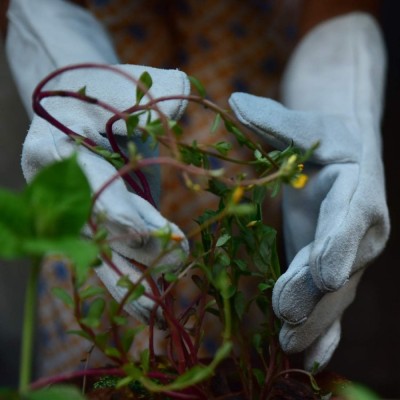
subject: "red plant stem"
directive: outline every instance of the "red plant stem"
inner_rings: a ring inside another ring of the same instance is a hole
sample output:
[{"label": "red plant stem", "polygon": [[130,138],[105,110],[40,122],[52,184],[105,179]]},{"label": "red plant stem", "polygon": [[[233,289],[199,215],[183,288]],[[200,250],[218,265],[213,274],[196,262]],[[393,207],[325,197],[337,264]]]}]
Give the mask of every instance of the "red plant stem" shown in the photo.
[{"label": "red plant stem", "polygon": [[[165,317],[166,320],[169,321],[177,328],[183,342],[188,346],[189,352],[192,356],[193,357],[197,356],[196,355],[194,347],[189,335],[186,331],[171,313],[166,305],[161,302],[160,301],[158,297],[154,296],[149,293],[145,293],[144,295],[152,300],[162,307]],[[193,363],[196,363],[196,359],[197,358],[193,358]]]},{"label": "red plant stem", "polygon": [[[40,103],[44,98],[53,96],[64,97],[69,97],[102,107],[114,114],[113,120],[127,119],[130,113],[134,112],[135,105],[126,111],[132,110],[128,113],[122,112],[108,104],[97,99],[80,93],[62,90],[46,91],[42,91],[43,87],[51,80],[61,74],[75,69],[94,68],[106,69],[112,71],[121,75],[139,87],[145,90],[142,83],[125,72],[115,67],[106,65],[99,64],[87,63],[68,66],[60,69],[47,76],[36,88],[33,94],[33,110],[39,115],[61,131],[74,139],[81,140],[84,145],[93,151],[97,144],[93,141],[83,136],[72,130],[48,113]],[[152,196],[147,180],[142,172],[137,170],[135,173],[142,185],[142,190],[130,176],[125,178],[127,182],[137,194],[149,201],[155,207],[155,202]],[[113,150],[119,153],[126,163],[128,162],[127,158],[119,148],[115,140],[111,129],[108,133],[108,139]],[[161,113],[159,109],[153,106],[156,112]],[[153,100],[149,93],[146,93],[150,100]]]},{"label": "red plant stem", "polygon": [[201,400],[206,398],[204,396],[200,397],[199,396],[198,394],[194,395],[182,393],[167,391],[164,392],[164,395],[177,399],[196,400]]},{"label": "red plant stem", "polygon": [[71,380],[76,379],[83,377],[112,375],[115,376],[126,376],[126,373],[122,369],[118,368],[105,368],[103,369],[92,369],[80,371],[76,371],[69,373],[50,377],[42,378],[34,382],[30,386],[30,390],[35,390],[51,385],[59,383],[67,382]]},{"label": "red plant stem", "polygon": [[156,363],[156,359],[154,345],[154,335],[155,319],[155,315],[156,309],[154,308],[151,313],[150,315],[149,322],[149,335],[148,340],[149,346],[148,344],[149,350],[149,357],[150,363],[149,361],[150,366],[154,368]]},{"label": "red plant stem", "polygon": [[[276,364],[279,351],[279,344],[275,334],[271,335],[270,352],[270,361],[269,365],[262,390],[260,396],[260,400],[266,399],[273,380],[275,377]],[[271,304],[269,310],[269,326],[274,328],[275,324],[275,315]]]},{"label": "red plant stem", "polygon": [[[114,123],[121,119],[121,115],[129,115],[133,113],[137,107],[136,105],[121,113],[116,114],[107,121],[106,126],[106,134],[113,151],[119,153],[122,158],[127,165],[129,161],[127,156],[123,153],[114,137],[113,128]],[[156,208],[156,205],[153,197],[147,180],[143,173],[136,168],[134,172],[142,185],[141,196],[147,200]],[[136,182],[130,179],[129,175],[125,175],[124,177],[134,190],[139,194],[136,189],[132,186],[132,181],[136,186]]]},{"label": "red plant stem", "polygon": [[[183,374],[186,368],[186,364],[187,360],[185,355],[184,346],[180,333],[178,332],[184,330],[184,328],[180,326],[179,322],[173,323],[168,317],[167,321],[170,326],[170,330],[171,338],[173,345],[173,349],[176,353],[178,358],[178,373]],[[165,297],[165,308],[169,315],[173,315],[173,309],[172,300],[170,296]],[[168,285],[164,280],[164,290],[167,289]],[[177,330],[177,326],[182,329]]]}]

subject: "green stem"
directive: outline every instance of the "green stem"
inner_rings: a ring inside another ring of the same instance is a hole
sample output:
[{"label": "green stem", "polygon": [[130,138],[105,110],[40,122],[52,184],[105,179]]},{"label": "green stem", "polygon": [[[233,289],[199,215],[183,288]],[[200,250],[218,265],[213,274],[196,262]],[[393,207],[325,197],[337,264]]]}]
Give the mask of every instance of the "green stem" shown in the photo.
[{"label": "green stem", "polygon": [[32,265],[27,286],[25,298],[24,314],[21,349],[20,369],[19,382],[19,389],[21,393],[27,391],[31,378],[33,352],[35,317],[37,294],[37,286],[41,262],[41,260],[36,258],[32,261]]}]

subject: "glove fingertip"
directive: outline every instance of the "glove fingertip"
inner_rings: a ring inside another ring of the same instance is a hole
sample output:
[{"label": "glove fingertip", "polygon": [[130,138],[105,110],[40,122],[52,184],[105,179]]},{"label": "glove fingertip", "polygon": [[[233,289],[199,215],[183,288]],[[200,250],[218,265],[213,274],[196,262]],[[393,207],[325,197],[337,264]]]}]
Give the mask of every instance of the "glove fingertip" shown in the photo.
[{"label": "glove fingertip", "polygon": [[327,365],[331,359],[333,354],[337,347],[340,341],[341,335],[341,324],[338,318],[331,326],[326,333],[319,338],[307,349],[305,353],[304,364],[305,369],[309,371],[314,370],[315,372],[315,366],[317,365],[316,371],[322,371]]}]

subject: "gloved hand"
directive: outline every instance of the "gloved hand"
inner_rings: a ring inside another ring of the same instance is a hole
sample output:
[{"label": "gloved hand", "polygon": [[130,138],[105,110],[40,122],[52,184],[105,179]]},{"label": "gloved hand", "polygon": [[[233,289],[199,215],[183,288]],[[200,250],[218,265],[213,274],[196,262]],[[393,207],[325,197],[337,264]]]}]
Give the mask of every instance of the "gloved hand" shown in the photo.
[{"label": "gloved hand", "polygon": [[289,187],[284,187],[283,198],[284,233],[289,269],[278,279],[273,292],[273,303],[275,314],[285,322],[279,336],[281,345],[287,354],[305,351],[305,367],[309,369],[318,361],[321,369],[328,363],[340,339],[340,322],[343,312],[354,299],[358,283],[365,268],[384,248],[389,232],[389,222],[385,191],[385,182],[381,151],[380,123],[382,111],[385,70],[385,55],[383,42],[377,23],[369,16],[362,13],[353,13],[327,21],[315,28],[304,37],[293,54],[283,78],[283,105],[272,100],[235,92],[230,99],[230,105],[240,121],[263,137],[270,144],[281,149],[292,143],[304,150],[319,142],[319,146],[305,169],[310,178],[306,187],[300,190]]},{"label": "gloved hand", "polygon": [[[86,11],[63,0],[13,0],[8,13],[10,22],[7,39],[7,55],[22,98],[29,114],[32,91],[43,77],[57,68],[76,63],[93,62],[108,64],[118,64],[118,59],[106,34],[96,20]],[[113,260],[122,273],[130,275],[134,281],[142,274],[127,259],[133,259],[147,266],[152,265],[162,250],[161,242],[152,233],[158,229],[168,227],[174,235],[182,237],[179,248],[157,262],[170,265],[172,270],[178,269],[188,249],[188,242],[178,227],[164,218],[152,205],[127,189],[122,179],[118,179],[100,196],[94,212],[107,214],[106,224],[111,236],[126,237],[126,239],[112,242]],[[38,116],[34,116],[23,147],[22,167],[25,178],[29,181],[44,165],[77,152],[79,162],[89,180],[93,191],[97,190],[116,172],[115,168],[101,157],[70,140],[66,135]],[[135,88],[127,79],[109,71],[84,69],[71,71],[50,82],[49,89],[62,89],[76,91],[85,86],[88,95],[98,98],[122,111],[135,104]],[[62,123],[76,132],[93,140],[108,150],[112,150],[104,136],[105,124],[112,114],[98,107],[73,100],[52,97],[42,101],[44,108]],[[185,74],[175,70],[165,70],[129,65],[117,66],[137,79],[146,69],[154,81],[148,95],[155,97],[171,95],[189,94],[189,82]],[[96,271],[112,295],[119,301],[126,291],[116,285],[119,276],[104,263]],[[139,300],[126,306],[127,311],[146,320],[155,304],[143,296]],[[159,105],[160,111],[169,118],[178,119],[185,109],[186,101],[166,101]],[[124,147],[128,141],[124,122],[120,121],[113,126],[119,142]],[[160,187],[156,167],[147,175],[156,198]],[[149,155],[157,153],[137,140],[138,147]]]}]

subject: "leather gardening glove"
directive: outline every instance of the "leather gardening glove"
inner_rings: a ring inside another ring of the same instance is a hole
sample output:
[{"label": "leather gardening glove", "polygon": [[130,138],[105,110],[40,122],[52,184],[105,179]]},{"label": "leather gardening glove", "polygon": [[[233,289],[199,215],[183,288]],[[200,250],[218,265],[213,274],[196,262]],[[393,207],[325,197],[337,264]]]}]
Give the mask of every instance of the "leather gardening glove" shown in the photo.
[{"label": "leather gardening glove", "polygon": [[385,54],[383,41],[377,23],[367,14],[353,13],[327,21],[315,28],[300,42],[289,63],[283,81],[283,105],[272,100],[235,92],[230,99],[230,105],[241,122],[262,136],[270,144],[282,149],[292,143],[305,151],[317,142],[321,143],[304,169],[309,176],[309,183],[301,190],[286,186],[283,193],[284,232],[289,268],[278,280],[273,290],[273,304],[276,315],[284,321],[279,341],[285,353],[305,352],[305,367],[311,369],[315,361],[319,363],[321,369],[328,363],[340,339],[340,321],[344,311],[354,299],[358,283],[366,266],[384,249],[389,233],[389,220],[385,192],[385,182],[381,151],[380,121],[382,113],[385,70]]},{"label": "leather gardening glove", "polygon": [[[55,0],[13,0],[9,12],[9,29],[7,39],[8,56],[20,93],[28,112],[32,114],[30,104],[32,92],[40,80],[55,69],[74,63],[91,62],[106,64],[118,64],[118,59],[106,34],[96,20],[86,11],[65,1]],[[158,260],[158,264],[170,265],[171,270],[178,270],[188,250],[188,243],[180,229],[161,215],[150,203],[128,190],[122,179],[118,179],[99,197],[95,207],[95,213],[105,213],[109,235],[125,238],[112,243],[113,261],[123,274],[129,274],[134,282],[141,274],[127,259],[133,259],[146,266],[151,266],[162,250],[162,243],[152,233],[167,226],[173,234],[182,238],[179,248]],[[109,162],[84,147],[80,146],[59,130],[38,116],[34,116],[23,147],[22,168],[27,182],[45,165],[68,156],[73,152],[78,152],[78,160],[88,179],[93,191],[97,190],[117,171]],[[110,104],[121,111],[135,104],[135,88],[132,83],[114,72],[97,69],[81,69],[62,74],[58,80],[50,82],[45,88],[76,91],[85,86],[87,94]],[[51,97],[41,102],[47,111],[70,129],[93,140],[108,150],[112,150],[104,136],[106,122],[113,114],[99,107],[67,98]],[[132,65],[117,66],[137,79],[145,71],[149,72],[154,82],[148,94],[155,97],[189,93],[189,82],[185,74],[176,70],[164,70]],[[117,285],[118,275],[105,263],[95,270],[115,299],[120,300],[126,291]],[[154,305],[152,301],[143,296],[138,300],[127,305],[126,310],[146,321]],[[186,106],[186,101],[165,101],[158,107],[168,118],[179,119]],[[125,123],[119,121],[113,130],[122,149],[128,142]],[[154,197],[158,198],[159,186],[158,168],[152,168],[147,175]],[[136,139],[139,150],[149,156],[158,152]]]}]

